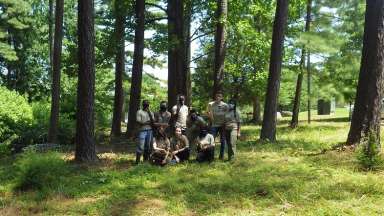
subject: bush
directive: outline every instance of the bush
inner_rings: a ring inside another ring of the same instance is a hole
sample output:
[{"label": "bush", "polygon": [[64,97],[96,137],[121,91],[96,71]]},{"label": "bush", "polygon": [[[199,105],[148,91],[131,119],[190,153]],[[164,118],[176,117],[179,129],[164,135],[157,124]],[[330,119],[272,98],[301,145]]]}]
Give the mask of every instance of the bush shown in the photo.
[{"label": "bush", "polygon": [[383,166],[383,159],[381,158],[380,151],[380,146],[377,142],[377,138],[373,132],[369,132],[368,137],[362,139],[360,150],[358,151],[357,158],[359,163],[362,167],[363,169],[368,170],[375,170],[382,166]]},{"label": "bush", "polygon": [[[49,126],[50,108],[51,105],[49,101],[40,101],[32,103],[33,117],[33,123],[31,127],[26,131],[22,135],[21,140],[24,146],[39,143],[46,143],[47,139]],[[71,118],[70,114],[66,113],[60,113],[59,117],[58,140],[60,144],[73,144],[74,137],[75,131],[75,120]]]},{"label": "bush", "polygon": [[61,182],[62,178],[70,173],[70,168],[64,159],[61,158],[59,153],[55,152],[41,153],[37,153],[31,150],[24,153],[16,160],[15,164],[17,168],[17,181],[15,189],[20,190],[44,190],[46,189],[53,190],[59,187]]},{"label": "bush", "polygon": [[4,87],[0,87],[0,154],[9,151],[10,145],[16,140],[20,138],[22,134],[27,128],[31,126],[32,122],[32,109],[25,98],[21,96],[17,93],[15,91],[11,91]]}]

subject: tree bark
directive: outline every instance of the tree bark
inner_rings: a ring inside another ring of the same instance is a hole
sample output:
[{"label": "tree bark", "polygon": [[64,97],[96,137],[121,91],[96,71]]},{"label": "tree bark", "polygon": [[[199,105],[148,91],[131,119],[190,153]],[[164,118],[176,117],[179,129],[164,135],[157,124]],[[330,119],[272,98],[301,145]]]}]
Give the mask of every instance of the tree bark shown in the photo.
[{"label": "tree bark", "polygon": [[48,26],[49,24],[48,32],[49,30],[48,34],[49,54],[49,59],[50,71],[52,74],[53,68],[53,24],[54,14],[53,10],[54,10],[53,0],[49,0],[49,4],[48,21]]},{"label": "tree bark", "polygon": [[215,52],[214,65],[213,90],[212,97],[214,98],[217,92],[222,92],[224,76],[224,66],[226,50],[226,23],[228,12],[228,4],[227,0],[217,0],[217,6],[216,17],[217,25],[216,23],[215,44]]},{"label": "tree bark", "polygon": [[187,75],[185,69],[185,57],[186,53],[185,49],[184,14],[184,0],[168,0],[167,13],[168,11],[168,104],[169,108],[176,104],[177,100],[177,95],[181,94],[187,96]]},{"label": "tree bark", "polygon": [[380,112],[382,101],[383,72],[384,68],[384,1],[378,0],[367,0],[365,18],[364,35],[362,55],[361,65],[354,108],[352,118],[351,125],[347,141],[347,145],[359,144],[361,139],[366,137],[373,133],[377,143],[380,144]]},{"label": "tree bark", "polygon": [[310,53],[308,50],[307,57],[307,63],[306,67],[307,71],[307,95],[308,99],[307,104],[307,110],[308,108],[307,116],[308,124],[312,123],[311,122],[311,68],[310,63],[311,65],[310,58]]},{"label": "tree bark", "polygon": [[55,23],[54,43],[53,58],[52,83],[52,87],[51,92],[52,94],[51,103],[50,124],[48,132],[48,143],[55,143],[58,141],[57,138],[59,123],[60,101],[60,94],[61,62],[62,44],[63,32],[63,24],[64,4],[64,0],[56,0]]},{"label": "tree bark", "polygon": [[271,50],[269,73],[267,91],[264,111],[262,127],[261,132],[260,139],[272,141],[272,142],[276,141],[276,124],[277,120],[276,117],[278,98],[279,92],[281,71],[283,52],[284,36],[288,15],[289,0],[278,0],[277,3],[275,19],[274,23]]},{"label": "tree bark", "polygon": [[252,121],[256,123],[260,123],[261,121],[261,107],[260,98],[259,96],[255,96],[253,102],[253,116]]},{"label": "tree bark", "polygon": [[191,72],[190,68],[191,56],[191,27],[191,23],[193,12],[193,0],[187,0],[185,6],[184,27],[185,27],[184,31],[185,31],[184,36],[185,44],[185,48],[184,63],[183,65],[184,69],[183,74],[186,74],[186,103],[189,107],[192,104],[191,99],[192,90],[191,81]]},{"label": "tree bark", "polygon": [[78,77],[77,100],[76,145],[75,160],[79,162],[92,162],[98,159],[96,154],[94,136],[94,102],[95,80],[95,66],[94,43],[95,39],[94,32],[94,5],[93,0],[78,0],[78,56],[79,66]]},{"label": "tree bark", "polygon": [[142,83],[143,61],[144,57],[144,42],[145,20],[145,0],[136,0],[135,5],[136,26],[135,30],[134,49],[134,53],[132,69],[131,86],[129,106],[128,124],[126,134],[128,138],[132,138],[134,134],[134,131],[136,123],[136,112],[139,110],[140,104],[141,91]]},{"label": "tree bark", "polygon": [[[297,81],[295,95],[293,106],[293,113],[290,125],[291,128],[296,128],[298,125],[298,120],[300,109],[300,103],[302,87],[302,83],[304,76],[305,55],[306,51],[304,46],[302,52],[300,64],[300,72],[298,76]],[[307,3],[307,12],[306,17],[305,32],[309,32],[310,30],[311,14],[312,4],[312,0],[308,0]]]},{"label": "tree bark", "polygon": [[111,136],[117,137],[121,135],[121,123],[123,111],[124,96],[123,89],[123,76],[125,68],[125,28],[124,23],[125,19],[124,12],[121,7],[122,1],[115,1],[115,36],[116,50],[115,81],[115,87],[114,104],[114,108],[112,121]]}]

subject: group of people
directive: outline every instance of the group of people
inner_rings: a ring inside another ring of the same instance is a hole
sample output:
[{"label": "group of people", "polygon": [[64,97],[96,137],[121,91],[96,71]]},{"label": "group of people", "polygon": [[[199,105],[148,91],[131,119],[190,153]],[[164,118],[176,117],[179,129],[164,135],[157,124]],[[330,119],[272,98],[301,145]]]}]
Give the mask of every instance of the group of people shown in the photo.
[{"label": "group of people", "polygon": [[185,104],[185,97],[182,95],[178,96],[178,100],[176,105],[171,108],[170,113],[167,109],[167,104],[164,100],[160,104],[160,110],[155,113],[151,112],[149,108],[149,103],[146,99],[142,103],[142,109],[138,110],[136,116],[136,120],[139,126],[139,141],[136,150],[136,164],[140,163],[142,155],[144,161],[149,161],[154,164],[159,165],[165,165],[169,163],[177,163],[189,160],[191,154],[196,153],[196,161],[201,162],[207,161],[210,162],[214,160],[215,144],[215,137],[220,136],[220,150],[219,159],[224,160],[225,146],[227,146],[228,152],[228,160],[232,160],[235,156],[236,148],[236,142],[240,135],[240,113],[236,106],[236,101],[232,99],[227,103],[223,102],[223,97],[222,93],[217,93],[214,100],[208,104],[208,121],[207,123],[201,115],[194,109],[190,109]]}]

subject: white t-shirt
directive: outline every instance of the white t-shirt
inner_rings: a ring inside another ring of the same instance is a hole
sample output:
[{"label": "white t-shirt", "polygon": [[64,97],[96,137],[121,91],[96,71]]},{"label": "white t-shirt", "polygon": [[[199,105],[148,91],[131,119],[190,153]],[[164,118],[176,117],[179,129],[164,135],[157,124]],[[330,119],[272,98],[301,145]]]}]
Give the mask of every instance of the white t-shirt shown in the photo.
[{"label": "white t-shirt", "polygon": [[[187,124],[186,125],[187,120],[188,112],[189,111],[187,106],[186,105],[182,105],[184,106],[181,106],[179,111],[178,114],[175,126],[178,127],[186,128]],[[177,105],[174,105],[172,109],[172,114],[175,115],[177,114]]]}]

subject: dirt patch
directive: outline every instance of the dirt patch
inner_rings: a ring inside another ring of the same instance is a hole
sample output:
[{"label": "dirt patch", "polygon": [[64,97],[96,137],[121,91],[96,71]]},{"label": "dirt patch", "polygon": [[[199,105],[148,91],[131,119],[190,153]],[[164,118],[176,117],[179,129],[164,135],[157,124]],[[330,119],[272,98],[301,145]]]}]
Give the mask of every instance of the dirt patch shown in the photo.
[{"label": "dirt patch", "polygon": [[117,203],[111,208],[110,215],[130,215],[151,216],[164,216],[168,215],[168,214],[165,208],[166,206],[165,202],[161,200],[157,199],[147,198],[141,198],[143,199],[138,199],[134,201],[128,202],[123,202]]},{"label": "dirt patch", "polygon": [[7,207],[5,208],[0,208],[0,215],[5,216],[16,216],[21,214],[20,211],[21,213],[20,209],[19,209],[15,207]]}]

